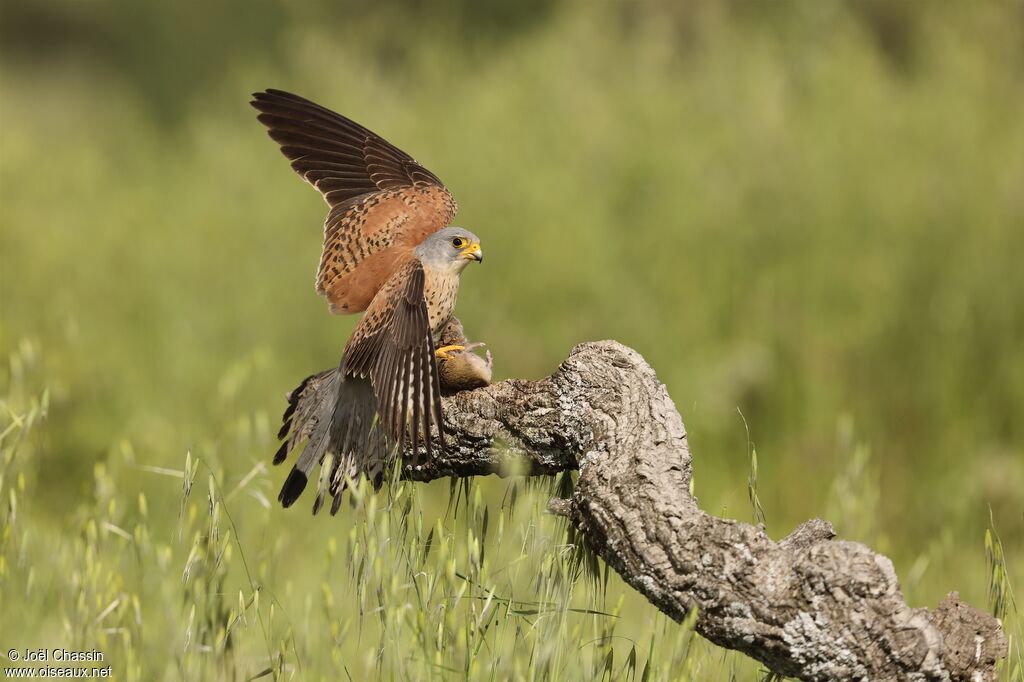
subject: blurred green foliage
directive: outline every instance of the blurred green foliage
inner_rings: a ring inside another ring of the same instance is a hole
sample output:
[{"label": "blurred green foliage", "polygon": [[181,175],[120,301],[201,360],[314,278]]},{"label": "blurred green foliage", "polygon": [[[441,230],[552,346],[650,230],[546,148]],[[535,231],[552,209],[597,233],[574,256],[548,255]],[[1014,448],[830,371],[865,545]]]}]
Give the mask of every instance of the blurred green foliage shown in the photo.
[{"label": "blurred green foliage", "polygon": [[[312,289],[324,207],[291,172],[246,105],[249,92],[271,86],[295,91],[351,116],[405,149],[444,179],[462,204],[456,222],[482,235],[488,262],[467,272],[457,311],[472,337],[489,342],[500,378],[546,376],[575,342],[613,337],[641,351],[670,389],[690,430],[698,495],[707,510],[749,521],[747,421],[758,456],[757,496],[776,538],[807,517],[828,514],[844,535],[891,554],[911,603],[934,606],[952,588],[978,606],[985,604],[988,578],[984,541],[991,507],[1011,585],[1024,582],[1024,2],[932,2],[471,2],[226,2],[197,5],[119,0],[3,0],[0,29],[0,355],[33,358],[27,391],[49,391],[48,420],[5,465],[3,486],[24,479],[20,521],[33,536],[17,570],[80,537],[120,498],[120,515],[133,514],[140,491],[150,500],[145,526],[166,545],[166,585],[135,585],[143,601],[181,594],[155,636],[180,646],[194,593],[177,584],[191,538],[181,536],[180,487],[144,467],[181,468],[187,451],[208,464],[230,490],[275,450],[271,434],[286,391],[305,375],[335,363],[354,319],[330,317]],[[302,604],[319,599],[326,539],[347,537],[351,523],[308,518],[303,510],[263,509],[258,497],[273,498],[284,472],[259,470],[229,507],[239,539],[269,567],[257,582]],[[76,589],[52,575],[33,584],[47,606],[18,637],[57,641],[75,619],[59,606]],[[623,626],[644,654],[653,608],[614,581],[608,599],[625,594]],[[5,420],[22,413],[10,367],[2,375]],[[443,510],[447,489],[433,484],[417,492],[429,514]],[[482,488],[501,499],[506,483],[490,481]],[[245,663],[240,678],[263,669]]]}]

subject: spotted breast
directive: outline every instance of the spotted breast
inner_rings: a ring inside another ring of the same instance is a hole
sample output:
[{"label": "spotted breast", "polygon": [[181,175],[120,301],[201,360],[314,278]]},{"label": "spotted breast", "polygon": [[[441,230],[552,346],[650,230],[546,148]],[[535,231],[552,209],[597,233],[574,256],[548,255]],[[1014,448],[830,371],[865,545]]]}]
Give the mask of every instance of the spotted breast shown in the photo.
[{"label": "spotted breast", "polygon": [[424,292],[428,315],[429,326],[435,343],[439,341],[441,333],[452,317],[459,288],[460,277],[458,272],[441,270],[425,269]]}]

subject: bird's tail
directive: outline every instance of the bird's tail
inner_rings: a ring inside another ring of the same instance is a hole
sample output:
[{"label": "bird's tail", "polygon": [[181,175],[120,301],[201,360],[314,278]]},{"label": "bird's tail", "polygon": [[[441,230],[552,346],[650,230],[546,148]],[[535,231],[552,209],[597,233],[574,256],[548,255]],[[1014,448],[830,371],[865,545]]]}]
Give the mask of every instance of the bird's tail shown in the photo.
[{"label": "bird's tail", "polygon": [[288,396],[288,404],[278,436],[283,441],[273,460],[274,465],[282,463],[291,453],[298,452],[298,457],[277,498],[287,508],[303,493],[315,464],[321,464],[313,513],[318,513],[328,493],[332,498],[331,515],[335,514],[340,506],[347,478],[354,480],[361,475],[366,475],[375,487],[379,487],[388,467],[390,447],[385,432],[376,419],[376,403],[370,380],[343,376],[337,368],[306,377]]}]

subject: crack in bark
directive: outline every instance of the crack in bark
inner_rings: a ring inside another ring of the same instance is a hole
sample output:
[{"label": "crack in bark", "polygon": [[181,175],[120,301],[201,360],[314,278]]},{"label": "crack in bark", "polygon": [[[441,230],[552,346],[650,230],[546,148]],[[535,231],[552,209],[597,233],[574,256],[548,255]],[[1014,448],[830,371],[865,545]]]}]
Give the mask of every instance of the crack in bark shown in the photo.
[{"label": "crack in bark", "polygon": [[449,448],[416,468],[407,465],[402,475],[418,481],[446,476],[548,474],[578,468],[580,477],[572,500],[552,502],[549,511],[568,516],[592,549],[660,610],[679,622],[696,606],[698,633],[720,646],[744,652],[776,672],[806,680],[994,680],[996,662],[1006,655],[1007,643],[998,620],[966,604],[953,591],[936,609],[910,608],[904,601],[891,560],[858,543],[836,539],[830,523],[817,519],[806,522],[781,541],[770,540],[763,528],[705,514],[689,491],[692,469],[685,428],[672,400],[654,372],[637,352],[611,340],[578,345],[550,377],[538,381],[508,380],[444,399]]}]

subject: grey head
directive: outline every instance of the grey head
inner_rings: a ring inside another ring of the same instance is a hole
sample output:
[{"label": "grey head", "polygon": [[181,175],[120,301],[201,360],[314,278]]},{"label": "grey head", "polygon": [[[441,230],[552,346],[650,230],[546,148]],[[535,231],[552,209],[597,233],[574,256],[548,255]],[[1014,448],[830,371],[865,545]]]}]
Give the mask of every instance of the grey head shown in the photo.
[{"label": "grey head", "polygon": [[417,246],[415,253],[416,257],[427,267],[434,270],[444,270],[460,273],[471,261],[482,262],[483,258],[479,237],[464,228],[456,227],[446,227],[430,236]]}]

